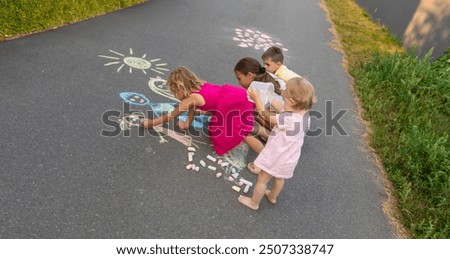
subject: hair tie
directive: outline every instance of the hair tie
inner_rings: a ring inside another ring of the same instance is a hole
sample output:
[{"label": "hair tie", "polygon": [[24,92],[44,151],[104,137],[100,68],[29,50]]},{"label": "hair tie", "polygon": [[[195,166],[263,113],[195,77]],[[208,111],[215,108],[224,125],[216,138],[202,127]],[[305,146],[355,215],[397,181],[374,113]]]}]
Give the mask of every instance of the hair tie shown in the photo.
[{"label": "hair tie", "polygon": [[266,71],[265,67],[261,66],[260,67],[258,73],[258,74],[262,74],[266,73]]}]

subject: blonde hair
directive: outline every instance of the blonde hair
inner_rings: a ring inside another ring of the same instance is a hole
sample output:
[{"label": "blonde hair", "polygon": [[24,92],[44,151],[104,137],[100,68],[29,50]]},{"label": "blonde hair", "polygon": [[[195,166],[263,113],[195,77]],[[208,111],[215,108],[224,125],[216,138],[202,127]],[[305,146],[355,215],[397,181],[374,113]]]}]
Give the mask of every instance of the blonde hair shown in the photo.
[{"label": "blonde hair", "polygon": [[169,74],[167,82],[169,89],[174,95],[176,91],[181,91],[186,96],[190,94],[194,91],[199,89],[202,84],[202,80],[199,79],[194,73],[184,66],[180,66],[175,69]]},{"label": "blonde hair", "polygon": [[292,99],[294,103],[294,108],[300,110],[307,110],[311,109],[312,105],[317,102],[315,94],[314,86],[306,79],[302,77],[294,77],[287,81],[286,85],[286,89],[287,97]]}]

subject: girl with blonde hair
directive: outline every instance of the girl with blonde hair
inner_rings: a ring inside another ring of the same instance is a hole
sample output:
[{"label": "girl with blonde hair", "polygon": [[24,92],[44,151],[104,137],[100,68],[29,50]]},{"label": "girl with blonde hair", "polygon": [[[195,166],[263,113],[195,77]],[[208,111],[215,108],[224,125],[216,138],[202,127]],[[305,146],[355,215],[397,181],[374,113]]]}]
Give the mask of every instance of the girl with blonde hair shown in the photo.
[{"label": "girl with blonde hair", "polygon": [[[275,125],[264,148],[253,163],[250,163],[248,167],[250,171],[258,175],[257,182],[254,189],[252,198],[240,195],[238,199],[242,204],[254,210],[258,210],[262,199],[265,195],[270,203],[275,204],[279,195],[283,189],[285,179],[291,178],[300,157],[308,119],[308,112],[316,101],[316,99],[313,85],[307,80],[301,77],[294,77],[287,82],[285,90],[281,93],[284,103],[284,110],[275,116],[271,116],[264,107],[257,90],[249,90],[247,95],[255,101],[256,109],[261,115],[266,117]],[[272,190],[267,190],[268,183],[273,179]]]},{"label": "girl with blonde hair", "polygon": [[175,97],[180,100],[179,106],[173,111],[166,115],[153,119],[145,119],[140,123],[144,128],[149,128],[172,120],[184,112],[188,111],[188,118],[186,122],[179,121],[179,127],[183,129],[187,129],[191,123],[194,117],[196,109],[206,111],[212,113],[208,128],[208,133],[217,154],[222,155],[226,153],[244,141],[258,154],[262,149],[263,145],[257,138],[248,135],[253,129],[254,118],[253,113],[255,104],[248,100],[246,90],[243,88],[231,85],[215,85],[200,79],[191,71],[185,67],[178,67],[170,73],[167,82],[168,87]]}]

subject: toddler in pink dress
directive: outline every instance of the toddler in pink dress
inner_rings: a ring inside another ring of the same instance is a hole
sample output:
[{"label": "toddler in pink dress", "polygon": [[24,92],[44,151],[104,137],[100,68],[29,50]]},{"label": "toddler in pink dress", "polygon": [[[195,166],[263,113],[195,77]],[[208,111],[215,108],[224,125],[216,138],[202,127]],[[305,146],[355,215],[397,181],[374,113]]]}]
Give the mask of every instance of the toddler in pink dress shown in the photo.
[{"label": "toddler in pink dress", "polygon": [[[240,195],[238,199],[244,205],[254,210],[258,210],[262,199],[265,195],[271,204],[275,204],[279,195],[283,188],[285,179],[291,178],[300,157],[307,124],[308,117],[307,113],[316,101],[314,88],[309,81],[301,77],[294,77],[287,82],[286,89],[282,91],[281,95],[284,102],[284,111],[274,116],[270,116],[264,106],[260,98],[257,90],[248,90],[249,97],[255,101],[256,109],[263,116],[267,117],[275,126],[270,134],[266,145],[254,162],[249,164],[249,169],[253,172],[258,174],[258,178],[253,193],[253,197],[248,197]],[[267,190],[268,183],[273,179],[272,190]]]}]

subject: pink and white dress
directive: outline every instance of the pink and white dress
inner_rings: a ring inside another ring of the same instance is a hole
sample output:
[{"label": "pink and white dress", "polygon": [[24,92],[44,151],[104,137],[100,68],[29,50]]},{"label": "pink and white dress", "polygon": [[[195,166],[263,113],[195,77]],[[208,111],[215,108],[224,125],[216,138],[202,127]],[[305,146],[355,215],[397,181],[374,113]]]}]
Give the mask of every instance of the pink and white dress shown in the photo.
[{"label": "pink and white dress", "polygon": [[292,177],[295,168],[299,160],[301,153],[301,148],[304,142],[305,130],[305,126],[307,122],[307,115],[289,112],[283,112],[276,115],[277,124],[273,129],[264,148],[254,162],[254,165],[268,173],[274,177],[287,179]]}]

